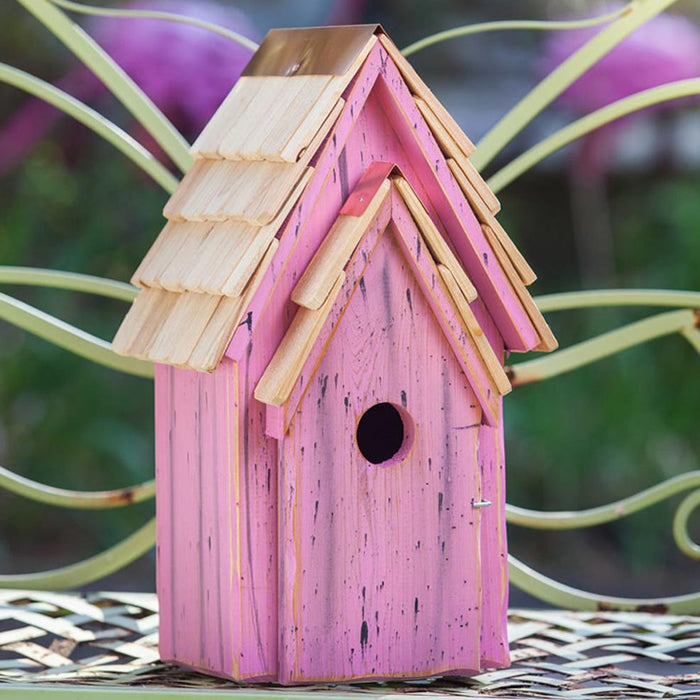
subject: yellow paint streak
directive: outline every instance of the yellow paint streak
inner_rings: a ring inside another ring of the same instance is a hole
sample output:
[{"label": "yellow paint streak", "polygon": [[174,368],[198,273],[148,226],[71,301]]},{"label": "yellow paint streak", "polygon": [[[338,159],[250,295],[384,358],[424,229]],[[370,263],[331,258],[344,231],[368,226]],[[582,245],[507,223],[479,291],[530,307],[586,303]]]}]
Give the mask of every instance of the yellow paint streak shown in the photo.
[{"label": "yellow paint streak", "polygon": [[[380,674],[381,679],[400,678],[414,678],[419,679],[447,675],[456,670],[454,666],[447,665],[433,669],[427,669],[423,671],[411,672],[385,673]],[[333,676],[304,677],[293,676],[291,680],[295,682],[312,683],[337,683],[343,681],[377,681],[377,675],[361,675]],[[474,675],[483,669],[479,667],[474,669],[465,669],[468,674]],[[382,695],[383,698],[391,697],[388,695]]]},{"label": "yellow paint streak", "polygon": [[[296,667],[299,661],[302,657],[301,638],[301,632],[302,626],[300,600],[301,574],[301,542],[300,535],[298,531],[298,518],[297,495],[300,484],[300,462],[295,459],[294,486],[294,496],[290,503],[290,507],[292,519],[292,535],[294,542],[294,567],[295,565],[292,599],[292,612],[295,629],[295,659],[294,666]],[[294,453],[295,457],[300,454],[300,450],[295,448]],[[292,435],[291,429],[289,434]]]},{"label": "yellow paint streak", "polygon": [[[474,523],[475,564],[477,588],[476,593],[476,625],[475,627],[478,632],[474,635],[474,641],[476,649],[476,663],[479,667],[481,663],[481,635],[483,611],[483,591],[482,568],[481,535],[481,509],[473,507]],[[472,428],[473,456],[472,463],[474,467],[473,471],[476,483],[475,488],[478,500],[481,500],[482,494],[481,471],[479,467],[479,462],[478,447],[479,441],[478,432],[479,428]]]},{"label": "yellow paint streak", "polygon": [[[505,464],[503,456],[501,453],[501,441],[499,431],[502,427],[494,431],[495,437],[495,450],[497,457],[497,467],[500,467],[496,480],[497,484],[497,498],[496,502],[499,508],[497,528],[498,534],[499,551],[505,552],[506,543],[505,540],[505,530],[503,524],[503,520],[502,505],[505,501],[503,491],[503,481],[500,469],[505,469]],[[508,589],[508,583],[507,564],[500,567],[501,584],[500,597],[501,608],[507,599]]]},{"label": "yellow paint streak", "polygon": [[[238,503],[240,489],[239,478],[240,470],[239,459],[238,440],[234,440],[235,445],[232,449],[232,438],[233,430],[236,429],[236,437],[239,421],[239,411],[237,398],[232,404],[231,395],[231,389],[233,385],[236,398],[238,393],[237,371],[234,377],[234,369],[238,366],[226,358],[224,358],[226,376],[225,380],[226,390],[226,404],[225,408],[226,424],[227,458],[227,467],[229,482],[233,487],[236,500]],[[238,578],[237,586],[240,579],[240,531],[239,522],[241,514],[237,513],[237,523],[235,537],[235,544],[236,550],[230,558],[229,577],[229,592],[234,591],[234,577],[237,572]],[[232,668],[234,677],[240,677],[240,672],[237,655],[237,645],[241,640],[240,632],[234,636],[232,647]],[[229,487],[227,496],[228,502],[228,509],[229,541],[232,547],[234,542],[233,521],[232,514],[234,510],[231,503],[231,491]],[[233,605],[232,607],[231,629],[232,635],[235,625],[233,617]],[[231,412],[233,408],[233,428]],[[234,570],[234,559],[236,563],[236,570]]]}]

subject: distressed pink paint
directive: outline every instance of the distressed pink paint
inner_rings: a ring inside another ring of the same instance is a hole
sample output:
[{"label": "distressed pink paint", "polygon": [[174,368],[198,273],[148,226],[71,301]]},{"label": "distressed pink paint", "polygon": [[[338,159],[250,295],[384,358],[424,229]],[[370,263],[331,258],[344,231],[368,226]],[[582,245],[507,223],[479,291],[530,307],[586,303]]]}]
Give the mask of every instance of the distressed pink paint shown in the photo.
[{"label": "distressed pink paint", "polygon": [[492,668],[509,665],[509,653],[506,636],[503,632],[507,625],[508,587],[505,507],[505,472],[502,429],[481,425],[479,429],[477,456],[482,488],[481,497],[493,504],[481,511],[480,557],[482,582],[481,633],[480,643],[482,667]]},{"label": "distressed pink paint", "polygon": [[[346,281],[287,403],[279,408],[256,402],[253,392],[298,309],[289,297],[343,206],[355,207],[362,193],[354,189],[372,164],[381,162],[401,169],[480,292],[471,307],[496,354],[536,346],[537,334],[497,263],[476,219],[393,63],[378,43],[346,91],[344,109],[314,161],[314,176],[279,234],[279,248],[219,368],[209,375],[160,366],[156,370],[157,556],[162,658],[229,678],[297,683],[315,680],[406,677],[469,672],[508,664],[506,632],[507,578],[502,407],[477,352],[453,308],[404,202],[393,192],[345,267]],[[413,445],[396,465],[372,465],[361,456],[355,440],[357,421],[370,404],[391,402],[409,414]],[[489,499],[491,507],[476,510],[471,503]]]},{"label": "distressed pink paint", "polygon": [[[471,672],[479,668],[480,588],[478,533],[479,511],[469,504],[479,497],[476,449],[481,412],[469,386],[390,230],[381,239],[364,273],[362,289],[355,289],[328,349],[282,443],[280,500],[281,572],[282,579],[280,679],[285,683],[327,678],[347,680],[371,677],[414,676]],[[392,466],[372,465],[363,458],[355,443],[356,424],[365,410],[379,401],[404,406],[413,424],[413,444],[405,459]]]},{"label": "distressed pink paint", "polygon": [[229,677],[264,680],[276,676],[276,590],[268,582],[276,578],[276,483],[253,464],[244,465],[247,450],[241,438],[245,416],[239,367],[225,359],[216,371],[209,375],[159,365],[156,374],[157,492],[158,552],[157,585],[161,613],[160,648],[162,659]]}]

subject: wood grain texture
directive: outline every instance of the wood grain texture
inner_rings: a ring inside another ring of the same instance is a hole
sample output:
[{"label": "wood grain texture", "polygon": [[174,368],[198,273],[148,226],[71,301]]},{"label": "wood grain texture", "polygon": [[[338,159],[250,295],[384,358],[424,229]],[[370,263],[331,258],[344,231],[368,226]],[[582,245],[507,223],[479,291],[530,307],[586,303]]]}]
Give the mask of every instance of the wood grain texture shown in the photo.
[{"label": "wood grain texture", "polygon": [[204,238],[213,225],[209,222],[198,222],[168,221],[155,240],[151,247],[131,278],[131,283],[137,286],[161,287],[159,280],[165,268],[174,261],[178,259],[178,254],[185,244],[193,237],[197,239]]},{"label": "wood grain texture", "polygon": [[508,666],[510,661],[507,633],[508,590],[507,547],[505,511],[505,473],[503,435],[503,426],[494,428],[482,424],[479,429],[477,455],[480,474],[481,498],[491,502],[491,506],[480,509],[480,545],[482,588],[480,649],[482,667],[495,668]]},{"label": "wood grain texture", "polygon": [[238,221],[226,221],[215,224],[188,260],[180,261],[185,263],[180,274],[180,284],[182,288],[218,295],[238,297],[248,283],[278,230],[307,185],[311,173],[309,170],[301,179],[282,207],[276,218],[269,225],[258,227]]},{"label": "wood grain texture", "polygon": [[212,371],[217,367],[223,356],[233,334],[238,326],[242,323],[251,299],[257,290],[266,272],[275,256],[278,246],[277,240],[273,239],[257,269],[242,294],[238,297],[232,297],[222,296],[216,309],[191,354],[186,364],[191,368],[203,371]]},{"label": "wood grain texture", "polygon": [[469,159],[461,150],[449,131],[444,127],[428,104],[418,96],[414,96],[414,101],[447,159],[452,160],[460,169],[463,175],[472,185],[484,203],[495,216],[500,210],[500,202],[484,180],[479,172],[472,164]]},{"label": "wood grain texture", "polygon": [[500,202],[476,169],[471,163],[468,157],[461,149],[450,131],[444,126],[430,106],[420,97],[414,96],[415,103],[433,134],[446,158],[452,159],[458,164],[477,190],[491,211],[495,214],[500,210]]},{"label": "wood grain texture", "polygon": [[413,93],[424,101],[430,108],[459,146],[460,150],[468,157],[474,152],[475,146],[428,87],[406,58],[404,58],[399,49],[386,34],[380,34],[379,39],[382,45],[399,71]]},{"label": "wood grain texture", "polygon": [[345,311],[348,303],[358,286],[361,286],[363,274],[381,237],[390,223],[391,207],[385,205],[379,211],[377,216],[359,243],[345,269],[345,279],[317,341],[308,356],[288,400],[280,407],[280,415],[275,417],[273,412],[268,409],[268,415],[271,421],[277,419],[282,425],[271,426],[272,430],[281,430],[280,438],[286,433],[292,418],[296,412],[303,397],[306,393],[321,361],[328,347],[328,343]]},{"label": "wood grain texture", "polygon": [[235,91],[227,98],[193,146],[194,155],[240,160],[267,160],[293,163],[297,161],[305,150],[309,148],[349,83],[376,42],[376,37],[370,36],[347,67],[347,72],[339,75],[314,74],[243,76],[239,79]]},{"label": "wood grain texture", "polygon": [[256,97],[255,91],[250,89],[251,85],[241,77],[236,82],[232,89],[219,106],[216,111],[192,145],[190,151],[196,159],[206,158],[213,159],[221,158],[218,151],[220,145],[223,139],[232,127],[232,119],[240,116]]},{"label": "wood grain texture", "polygon": [[493,215],[497,215],[501,208],[500,202],[478,171],[469,159],[454,159],[456,163],[466,178],[474,187],[485,204]]},{"label": "wood grain texture", "polygon": [[341,213],[333,225],[295,287],[291,297],[294,302],[309,309],[318,309],[325,301],[357,245],[376,217],[380,208],[389,200],[390,180],[384,180],[368,205],[367,209],[359,217]]},{"label": "wood grain texture", "polygon": [[158,434],[156,460],[159,479],[157,484],[158,524],[158,592],[162,615],[170,619],[160,636],[161,657],[197,669],[215,671],[218,675],[251,680],[269,679],[275,675],[277,650],[275,635],[270,633],[276,626],[276,610],[270,598],[268,582],[277,576],[273,542],[267,531],[276,528],[267,475],[254,475],[251,466],[243,464],[241,393],[242,383],[237,365],[225,360],[213,374],[198,373],[159,365],[156,374],[156,415]]},{"label": "wood grain texture", "polygon": [[280,151],[281,157],[288,161],[298,161],[307,149],[312,152],[318,150],[313,141],[324,138],[338,114],[342,105],[340,98],[349,81],[346,76],[334,76],[329,82],[326,88],[309,110],[305,119],[300,122],[299,126],[285,141],[284,147]]},{"label": "wood grain texture", "polygon": [[493,349],[484,334],[459,285],[448,267],[438,264],[438,270],[472,340],[478,349],[484,363],[501,395],[509,393],[512,389],[510,382],[503,368],[502,359],[496,356]]},{"label": "wood grain texture", "polygon": [[264,160],[295,163],[304,151],[309,148],[345,89],[376,42],[376,37],[370,35],[348,64],[344,73],[339,75],[299,73],[295,75],[243,75],[192,146],[191,152],[198,158],[220,158],[236,160]]},{"label": "wood grain texture", "polygon": [[[298,163],[284,163],[261,161],[204,160],[197,161],[188,171],[177,189],[164,208],[166,218],[174,220],[203,221],[223,221],[229,219],[263,226],[273,221],[307,169],[303,160]],[[275,187],[269,187],[274,181]]]},{"label": "wood grain texture", "polygon": [[[187,288],[183,282],[191,270],[198,256],[200,250],[211,244],[210,241],[217,239],[217,232],[224,223],[205,222],[197,223],[182,221],[184,222],[173,222],[176,226],[175,231],[180,240],[176,253],[170,256],[162,255],[158,267],[154,266],[153,272],[148,282],[149,286],[157,287],[174,292],[184,292]],[[252,228],[248,224],[237,222],[240,228]]]},{"label": "wood grain texture", "polygon": [[436,266],[430,255],[420,254],[425,245],[422,238],[400,196],[396,194],[393,199],[392,216],[396,237],[409,265],[413,266],[414,273],[423,293],[447,339],[482,409],[484,421],[493,426],[499,425],[501,417],[498,412],[499,400],[498,388],[471,335],[465,327]]},{"label": "wood grain texture", "polygon": [[[280,197],[274,224],[251,219],[253,233],[227,236],[222,222],[199,229],[199,246],[210,245],[208,263],[191,261],[180,284],[194,284],[220,258],[236,288],[217,282],[214,308],[188,360],[211,374],[157,366],[156,377],[158,501],[158,586],[164,618],[161,648],[164,658],[239,680],[271,680],[283,683],[460,674],[508,663],[504,621],[507,591],[501,399],[504,350],[529,348],[540,339],[487,234],[482,229],[384,45],[376,41],[341,101],[313,104],[325,117],[303,120],[311,136],[296,131],[279,155],[284,159],[300,148],[298,163],[233,162],[235,168],[303,168],[314,163],[298,195],[282,174],[267,183],[240,180],[247,211],[272,212],[272,198]],[[339,213],[374,162],[400,167],[413,195],[414,211],[393,189],[375,213],[355,212],[369,218],[332,254],[322,255]],[[372,465],[361,456],[355,438],[358,420],[370,405],[390,401],[403,413],[407,438],[396,464]],[[181,211],[208,210],[213,218],[231,210],[206,169],[202,179],[171,206]],[[299,308],[292,294],[306,273],[327,281],[311,286],[322,303],[314,309]],[[144,325],[146,338],[125,338],[148,348],[164,329],[149,330],[148,290],[131,326]],[[255,152],[246,140],[246,158],[282,147],[281,131],[270,130]],[[178,257],[187,242],[175,240],[173,224],[161,245]],[[457,277],[461,269],[480,293],[470,305]],[[232,161],[199,159],[196,166],[230,168]],[[230,271],[254,247],[243,274]],[[292,127],[303,108],[303,102],[289,107]],[[177,308],[174,317],[181,327],[191,311]],[[279,104],[272,102],[266,120],[274,125]],[[491,508],[472,508],[472,500],[491,499]],[[313,261],[333,260],[325,275]],[[181,295],[156,289],[175,304]],[[433,224],[426,236],[416,221]]]},{"label": "wood grain texture", "polygon": [[389,60],[376,87],[387,120],[399,138],[403,154],[398,166],[413,186],[415,182],[407,173],[407,160],[427,191],[427,198],[420,197],[436,222],[440,221],[457,254],[490,313],[496,322],[510,350],[523,351],[534,348],[538,341],[536,332],[498,264],[492,264],[494,256],[480,229],[480,224],[446,163],[443,155],[430,130],[427,126],[393,63]]},{"label": "wood grain texture", "polygon": [[[235,333],[226,354],[233,359],[241,360],[247,352],[252,338],[257,343],[256,332],[263,334],[273,349],[277,346],[293,315],[296,307],[290,299],[293,288],[336,218],[351,189],[360,177],[348,172],[347,157],[343,155],[346,142],[358,119],[377,79],[383,59],[378,46],[374,47],[345,96],[345,107],[333,127],[321,151],[315,159],[314,172],[304,196],[304,201],[297,203],[279,235],[280,245],[279,252],[269,269],[249,307],[250,326],[242,327]],[[324,206],[317,206],[322,201]]]},{"label": "wood grain texture", "polygon": [[331,310],[345,278],[344,272],[341,270],[323,304],[317,309],[300,308],[255,389],[255,398],[260,402],[279,406],[287,400],[302,368]]},{"label": "wood grain texture", "polygon": [[[267,280],[260,287],[258,304],[254,298],[251,308],[251,327],[239,328],[228,351],[233,358],[241,357],[252,337],[256,338],[259,319],[265,316],[259,332],[264,334],[266,344],[279,345],[279,328],[286,330],[297,308],[289,299],[296,279],[303,273],[348,196],[372,160],[400,162],[403,174],[421,191],[423,182],[414,172],[412,164],[385,115],[381,95],[376,92],[381,76],[368,84],[360,83],[362,90],[356,100],[349,94],[346,107],[316,166],[317,177],[313,177],[306,192],[310,199],[317,193],[316,201],[323,201],[323,207],[296,208],[280,237],[279,266],[271,265]],[[460,321],[456,321],[452,335],[455,339],[455,352],[461,353],[470,372],[483,387],[479,395],[484,402],[487,420],[492,423],[498,420],[494,403],[498,393],[495,385],[482,365],[480,356]],[[440,287],[439,292],[445,301],[442,308],[453,308],[446,291],[442,289],[439,274],[433,265],[434,280],[427,284]],[[344,148],[337,131],[343,128],[348,129]],[[333,165],[326,166],[324,158],[327,153],[334,157]],[[428,167],[428,182],[433,183],[435,173]],[[380,49],[380,66],[388,70],[385,57],[383,63]],[[354,117],[354,123],[345,123],[343,116]],[[469,348],[470,360],[464,356],[465,346]],[[459,198],[463,200],[463,196],[454,182]],[[463,234],[462,225],[458,220],[459,232]],[[358,102],[359,113],[353,109]],[[301,217],[308,212],[306,221]]]},{"label": "wood grain texture", "polygon": [[[441,186],[435,187],[435,173],[421,151],[406,152],[383,107],[383,96],[377,93],[379,85],[389,73],[392,65],[382,47],[378,46],[371,52],[346,98],[346,105],[315,164],[315,173],[306,192],[304,205],[295,208],[280,236],[279,263],[273,265],[251,305],[252,328],[240,329],[227,352],[231,358],[240,358],[263,313],[272,315],[265,328],[288,325],[291,315],[286,302],[296,281],[304,271],[348,195],[370,163],[378,160],[397,163],[428,208],[430,216],[443,231],[445,219],[451,223],[450,240],[457,238],[462,251],[459,256],[464,265],[466,245],[476,266],[484,266],[483,255],[491,255],[478,224],[452,177],[454,196],[464,203],[458,214],[447,199]],[[470,216],[481,240],[476,251],[472,248],[459,215]],[[440,216],[426,193],[424,181],[436,192],[445,216]],[[532,343],[538,342],[528,317],[524,313],[518,319],[532,335]],[[392,83],[402,80],[394,68]],[[433,139],[424,123],[422,127],[428,138]],[[513,341],[517,347],[524,347],[525,341]],[[321,209],[316,204],[321,201],[325,202]],[[441,174],[448,172],[444,165]]]},{"label": "wood grain texture", "polygon": [[448,159],[447,164],[465,194],[477,217],[481,222],[490,226],[498,238],[525,285],[529,285],[536,280],[536,275],[489,208],[477,189],[457,163],[453,159]]},{"label": "wood grain texture", "polygon": [[177,299],[176,295],[160,289],[143,288],[135,299],[120,326],[112,342],[112,349],[119,354],[137,357],[143,359],[147,358],[148,350],[153,340],[157,335],[166,319],[169,312],[173,307]]},{"label": "wood grain texture", "polygon": [[[329,76],[245,76],[241,77],[195,142],[191,150],[195,156],[236,160],[267,160],[297,162],[296,154],[289,160],[283,156],[284,148],[290,138],[301,126],[314,105],[324,93],[333,79]],[[317,129],[327,114],[321,114],[321,122],[315,125]]]},{"label": "wood grain texture", "polygon": [[393,181],[422,234],[428,247],[436,262],[448,268],[452,273],[466,299],[470,302],[476,299],[478,295],[477,291],[461,265],[450,248],[447,242],[437,228],[409,182],[404,177],[394,177]]},{"label": "wood grain texture", "polygon": [[[283,151],[291,135],[304,124],[316,102],[323,97],[332,80],[330,76],[288,76],[242,77],[247,89],[254,94],[253,99],[229,121],[230,129],[219,143],[218,154],[224,158],[236,160],[268,160],[296,162],[298,153],[289,159],[283,157]],[[325,98],[323,109],[316,112],[311,137],[315,133],[340,95],[338,93],[331,104]]]},{"label": "wood grain texture", "polygon": [[540,337],[540,341],[535,350],[549,352],[555,350],[558,346],[558,342],[546,321],[525,286],[509,255],[503,247],[500,239],[489,225],[483,224],[482,229],[486,237],[490,242],[498,259],[529,316]]},{"label": "wood grain texture", "polygon": [[147,357],[155,362],[163,362],[175,365],[185,365],[219,304],[219,297],[193,292],[185,292],[177,295],[177,299],[167,315],[158,333],[150,344]]},{"label": "wood grain texture", "polygon": [[[363,291],[356,291],[282,444],[280,499],[281,565],[281,632],[280,681],[287,683],[323,679],[340,680],[471,672],[480,665],[479,635],[480,623],[479,512],[469,505],[479,492],[475,445],[481,417],[478,405],[393,237],[385,234],[380,241],[364,276]],[[413,444],[403,460],[391,466],[373,465],[364,460],[355,443],[356,422],[370,405],[389,400],[410,414]]]},{"label": "wood grain texture", "polygon": [[209,372],[215,368],[223,356],[228,342],[246,312],[247,306],[258,287],[277,250],[278,242],[273,238],[240,297],[231,297],[187,291],[172,292],[159,289],[143,288],[127,314],[113,342],[114,351],[158,362]]}]

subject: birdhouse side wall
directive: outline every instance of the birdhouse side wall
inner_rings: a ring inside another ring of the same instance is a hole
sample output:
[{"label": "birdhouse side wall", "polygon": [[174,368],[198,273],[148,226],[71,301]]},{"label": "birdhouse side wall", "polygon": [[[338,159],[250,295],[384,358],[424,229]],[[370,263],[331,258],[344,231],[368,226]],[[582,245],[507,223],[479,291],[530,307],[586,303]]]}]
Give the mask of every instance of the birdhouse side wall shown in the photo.
[{"label": "birdhouse side wall", "polygon": [[480,652],[482,668],[495,668],[508,666],[510,662],[509,648],[507,635],[508,579],[507,543],[505,513],[505,468],[503,436],[503,421],[497,428],[483,424],[479,427],[477,456],[482,487],[481,496],[484,501],[489,501],[491,505],[480,510],[480,550],[482,586],[481,595],[481,629]]},{"label": "birdhouse side wall", "polygon": [[156,371],[157,588],[160,608],[160,651],[162,659],[237,680],[274,678],[277,664],[276,555],[276,482],[272,473],[246,460],[244,416],[248,415],[245,402],[245,380],[237,364],[225,359],[211,375],[158,364]]}]

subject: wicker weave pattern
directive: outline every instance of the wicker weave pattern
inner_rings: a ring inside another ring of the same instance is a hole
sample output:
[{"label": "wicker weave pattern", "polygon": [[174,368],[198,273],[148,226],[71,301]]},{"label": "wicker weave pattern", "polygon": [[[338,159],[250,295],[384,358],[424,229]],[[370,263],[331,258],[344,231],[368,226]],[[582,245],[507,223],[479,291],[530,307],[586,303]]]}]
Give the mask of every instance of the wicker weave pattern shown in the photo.
[{"label": "wicker weave pattern", "polygon": [[[333,689],[368,694],[447,694],[467,697],[594,698],[700,698],[700,618],[642,613],[542,611],[512,610],[508,623],[514,665],[508,669],[485,673],[473,679],[439,679],[423,681],[360,684]],[[0,591],[0,683],[47,684],[79,683],[132,687],[147,685],[152,687],[202,689],[242,689],[237,685],[158,663],[157,641],[157,600],[153,594],[119,593],[89,593],[83,596],[43,592]],[[266,688],[275,694],[329,691],[329,686],[315,685],[302,688]]]}]

